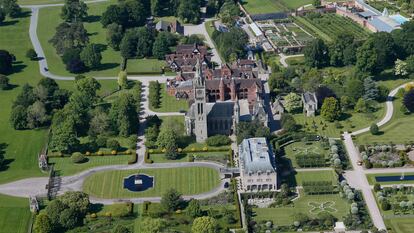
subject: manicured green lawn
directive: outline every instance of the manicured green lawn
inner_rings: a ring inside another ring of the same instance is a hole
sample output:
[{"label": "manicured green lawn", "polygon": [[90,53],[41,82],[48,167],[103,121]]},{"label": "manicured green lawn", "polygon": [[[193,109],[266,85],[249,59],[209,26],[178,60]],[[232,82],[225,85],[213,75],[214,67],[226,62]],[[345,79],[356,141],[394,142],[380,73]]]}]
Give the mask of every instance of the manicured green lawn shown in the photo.
[{"label": "manicured green lawn", "polygon": [[[115,3],[113,2],[109,1],[100,3],[88,4],[89,9],[88,11],[89,17],[84,24],[86,30],[88,31],[90,43],[101,44],[107,48],[102,53],[102,65],[96,70],[85,73],[85,75],[98,76],[102,77],[107,76],[112,76],[114,77],[118,75],[121,59],[120,52],[114,51],[111,47],[107,46],[106,37],[106,30],[100,22],[100,17],[109,5]],[[48,62],[49,70],[54,74],[75,76],[66,70],[65,66],[56,51],[52,44],[48,42],[54,35],[56,30],[55,29],[62,21],[60,17],[61,7],[50,7],[46,8],[42,8],[39,12],[39,25],[37,29],[37,33]]]},{"label": "manicured green lawn", "polygon": [[70,157],[53,157],[49,158],[49,163],[54,165],[55,170],[58,171],[61,176],[66,176],[75,174],[93,167],[109,165],[123,164],[127,164],[129,159],[131,158],[131,155],[119,155],[115,156],[87,156],[88,161],[80,164],[73,163]]},{"label": "manicured green lawn", "polygon": [[173,96],[169,95],[166,90],[165,84],[161,84],[161,91],[160,89],[161,95],[161,103],[159,108],[153,108],[150,104],[150,110],[154,111],[155,112],[177,112],[181,110],[185,110],[184,111],[188,110],[188,104],[187,100],[182,99],[178,100]]},{"label": "manicured green lawn", "polygon": [[[86,179],[84,183],[83,190],[87,193],[95,197],[106,198],[122,198],[145,197],[159,197],[169,189],[173,188],[185,195],[192,195],[207,192],[218,186],[219,182],[219,175],[217,171],[211,168],[201,167],[191,167],[187,168],[152,169],[108,171],[96,173]],[[154,187],[142,192],[132,192],[123,188],[123,182],[126,177],[139,173],[146,174],[150,176],[154,176]]]},{"label": "manicured green lawn", "polygon": [[[374,185],[375,183],[386,184],[390,185],[391,184],[414,184],[414,183],[413,179],[412,181],[405,180],[407,181],[399,181],[381,182],[377,182],[375,179],[376,176],[400,176],[403,174],[401,173],[393,173],[379,174],[374,173],[372,174],[367,174],[367,178],[370,185]],[[414,175],[414,173],[404,173],[405,176],[412,175]]]},{"label": "manicured green lawn", "polygon": [[323,148],[320,142],[314,141],[316,142],[306,142],[308,143],[302,142],[296,142],[288,145],[284,147],[285,153],[285,157],[291,161],[291,163],[292,167],[296,168],[300,167],[297,164],[296,159],[296,155],[303,154],[309,154],[307,153],[314,154],[322,154],[326,156],[328,155],[329,151],[323,149]]},{"label": "manicured green lawn", "polygon": [[286,59],[286,63],[287,62],[289,66],[300,65],[304,65],[304,58],[303,56],[301,57],[293,57]]},{"label": "manicured green lawn", "polygon": [[322,204],[329,201],[335,203],[329,206],[334,209],[330,213],[336,217],[341,221],[348,212],[350,207],[347,201],[339,196],[338,194],[330,194],[328,195],[305,195],[294,201],[294,205],[292,206],[281,207],[273,208],[253,208],[253,217],[255,221],[273,221],[273,224],[280,226],[292,225],[294,221],[293,215],[298,213],[302,213],[306,214],[310,216],[316,217],[315,213],[311,211],[312,207],[308,204],[312,202]]},{"label": "manicured green lawn", "polygon": [[[342,128],[338,128],[335,126],[335,122],[329,122],[325,120],[319,115],[312,117],[306,117],[303,113],[295,114],[294,113],[294,117],[297,123],[302,126],[305,131],[317,133],[322,136],[333,137],[340,137],[341,131],[353,131],[367,127],[368,127],[374,122],[378,121],[382,118],[385,113],[385,104],[381,102],[378,106],[379,108],[376,112],[368,114],[364,113],[360,113],[344,114],[350,116],[343,120],[339,121]],[[317,125],[316,131],[313,127],[313,121]],[[326,127],[323,126],[326,124]]]},{"label": "manicured green lawn", "polygon": [[31,217],[31,214],[29,208],[29,203],[28,199],[23,198],[19,198],[2,195],[0,195],[0,233],[26,233],[28,229],[29,222]]},{"label": "manicured green lawn", "polygon": [[286,6],[283,5],[280,1],[276,0],[242,0],[242,4],[248,13],[253,14],[262,14],[269,13],[282,12],[287,10]]},{"label": "manicured green lawn", "polygon": [[137,74],[161,74],[162,72],[162,67],[166,66],[166,62],[164,60],[152,59],[129,59],[127,63],[127,70],[128,74],[132,75]]},{"label": "manicured green lawn", "polygon": [[413,218],[405,217],[399,217],[397,218],[393,218],[385,219],[385,222],[386,226],[391,228],[391,231],[387,231],[390,233],[409,233],[413,232],[414,227],[414,223]]},{"label": "manicured green lawn", "polygon": [[23,5],[32,5],[49,4],[53,4],[62,3],[65,1],[63,0],[18,0],[18,4]]},{"label": "manicured green lawn", "polygon": [[282,3],[290,9],[296,9],[300,7],[306,5],[311,4],[315,1],[311,0],[280,0]]},{"label": "manicured green lawn", "polygon": [[[16,21],[13,23],[0,26],[0,43],[1,49],[6,49],[17,57],[14,65],[15,73],[8,75],[10,82],[15,87],[9,90],[0,90],[0,145],[5,152],[6,164],[5,168],[0,171],[0,183],[9,182],[26,177],[39,176],[43,175],[39,170],[37,166],[37,155],[44,143],[46,132],[45,130],[14,130],[9,122],[12,103],[21,90],[22,86],[26,83],[34,85],[40,80],[40,77],[37,62],[31,61],[25,57],[26,51],[32,46],[28,35],[30,15],[16,19],[6,19],[5,23]],[[26,9],[24,12],[28,12]],[[0,201],[0,207],[2,206]]]},{"label": "manicured green lawn", "polygon": [[380,135],[373,135],[369,132],[363,134],[357,137],[357,144],[384,143],[407,143],[414,140],[414,114],[404,115],[400,110],[402,103],[401,99],[396,98],[393,103],[394,103],[394,113],[392,118],[390,122],[381,127],[380,128]]},{"label": "manicured green lawn", "polygon": [[292,186],[301,186],[304,181],[331,181],[333,185],[337,185],[338,179],[337,174],[332,170],[323,170],[321,171],[300,171],[293,174],[292,173],[288,176],[282,176],[282,183],[286,182]]}]

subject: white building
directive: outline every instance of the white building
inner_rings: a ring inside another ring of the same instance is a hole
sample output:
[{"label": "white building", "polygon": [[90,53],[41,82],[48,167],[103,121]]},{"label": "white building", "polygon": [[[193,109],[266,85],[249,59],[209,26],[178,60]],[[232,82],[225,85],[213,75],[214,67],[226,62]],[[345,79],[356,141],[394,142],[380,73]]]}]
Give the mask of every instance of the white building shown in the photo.
[{"label": "white building", "polygon": [[266,138],[250,138],[248,139],[244,139],[239,146],[240,168],[240,172],[242,187],[243,191],[249,192],[262,191],[277,191],[277,173],[274,167],[273,162],[273,154],[267,143]]}]

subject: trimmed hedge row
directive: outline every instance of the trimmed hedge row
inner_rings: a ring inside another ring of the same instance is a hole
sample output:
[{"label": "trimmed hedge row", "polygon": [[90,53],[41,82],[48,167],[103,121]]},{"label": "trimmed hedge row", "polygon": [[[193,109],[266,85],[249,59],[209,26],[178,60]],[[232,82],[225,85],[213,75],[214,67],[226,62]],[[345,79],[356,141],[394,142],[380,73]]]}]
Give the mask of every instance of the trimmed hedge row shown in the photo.
[{"label": "trimmed hedge row", "polygon": [[[101,151],[90,153],[92,152],[87,152],[82,155],[87,156],[104,156],[123,155],[129,155],[133,154],[134,151],[129,149],[128,150],[122,151],[119,152],[115,150],[109,151]],[[62,153],[60,152],[50,152],[49,154],[48,152],[48,157],[68,157],[72,155]],[[79,152],[73,152],[76,153],[81,153]]]}]

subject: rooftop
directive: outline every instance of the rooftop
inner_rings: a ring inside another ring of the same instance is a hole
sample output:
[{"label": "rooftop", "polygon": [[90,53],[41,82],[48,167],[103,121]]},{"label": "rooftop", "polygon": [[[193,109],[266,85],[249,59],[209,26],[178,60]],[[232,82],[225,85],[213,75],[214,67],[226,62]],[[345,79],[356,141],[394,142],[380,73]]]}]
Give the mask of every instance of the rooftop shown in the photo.
[{"label": "rooftop", "polygon": [[267,144],[266,138],[263,137],[259,138],[254,138],[244,139],[239,146],[239,153],[244,165],[244,173],[253,172],[274,172],[275,170],[272,164],[271,156],[272,154],[270,149]]}]

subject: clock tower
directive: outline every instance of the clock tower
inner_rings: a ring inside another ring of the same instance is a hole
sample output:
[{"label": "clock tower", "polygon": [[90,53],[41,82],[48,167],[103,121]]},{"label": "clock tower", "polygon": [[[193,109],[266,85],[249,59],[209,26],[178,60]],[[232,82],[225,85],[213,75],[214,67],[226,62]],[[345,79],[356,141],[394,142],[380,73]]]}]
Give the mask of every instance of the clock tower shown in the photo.
[{"label": "clock tower", "polygon": [[193,87],[195,110],[195,118],[194,133],[196,137],[196,142],[203,142],[207,139],[208,135],[207,126],[206,100],[206,94],[205,81],[202,72],[201,64],[199,59],[197,59],[195,76],[193,80]]}]

